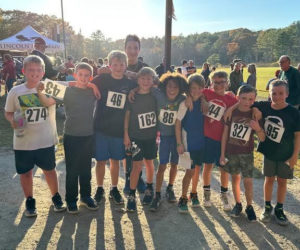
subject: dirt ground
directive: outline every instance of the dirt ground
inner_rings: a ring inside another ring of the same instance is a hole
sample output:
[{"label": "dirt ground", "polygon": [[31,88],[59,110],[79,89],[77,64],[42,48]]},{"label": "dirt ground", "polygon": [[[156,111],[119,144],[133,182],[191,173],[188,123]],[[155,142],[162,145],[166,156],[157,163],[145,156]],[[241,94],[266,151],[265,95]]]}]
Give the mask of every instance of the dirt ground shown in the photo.
[{"label": "dirt ground", "polygon": [[[108,195],[110,180],[109,171],[106,171],[105,181],[106,201],[101,204],[99,211],[90,211],[81,207],[79,215],[72,215],[65,213],[54,213],[51,204],[50,194],[40,169],[34,169],[34,195],[36,199],[38,214],[37,218],[26,218],[23,213],[25,200],[20,186],[19,179],[15,172],[13,152],[3,149],[0,153],[0,217],[1,224],[0,231],[0,249],[194,249],[300,249],[300,194],[299,189],[300,183],[299,179],[295,179],[289,183],[285,211],[291,223],[286,228],[276,224],[274,218],[269,224],[265,225],[259,222],[249,223],[244,214],[239,218],[232,219],[221,208],[218,191],[219,187],[219,172],[214,170],[212,186],[213,190],[212,197],[214,205],[207,209],[202,206],[194,209],[190,208],[190,214],[179,214],[176,205],[164,201],[156,213],[150,212],[148,207],[141,205],[138,198],[138,213],[126,213],[122,207],[109,202]],[[255,178],[254,183],[254,207],[258,216],[262,210],[263,200],[262,194],[263,188],[263,178]],[[65,167],[64,161],[60,160],[57,165],[60,187],[60,192],[64,198]],[[184,171],[178,171],[175,191],[178,198],[181,188],[181,182]],[[121,168],[119,186],[124,187],[124,174]],[[95,177],[93,168],[92,188],[95,192]],[[166,173],[163,189],[164,193],[168,175]],[[198,192],[202,197],[202,191],[200,187]]]}]

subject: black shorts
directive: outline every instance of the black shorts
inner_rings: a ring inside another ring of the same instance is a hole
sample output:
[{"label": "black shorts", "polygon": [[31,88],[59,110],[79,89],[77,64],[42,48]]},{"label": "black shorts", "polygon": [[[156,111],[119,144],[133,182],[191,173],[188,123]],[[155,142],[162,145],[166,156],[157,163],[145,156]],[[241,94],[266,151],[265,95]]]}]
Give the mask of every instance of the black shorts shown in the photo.
[{"label": "black shorts", "polygon": [[141,161],[144,159],[148,160],[152,160],[157,158],[157,151],[156,138],[154,138],[152,139],[141,140],[137,139],[131,139],[132,144],[134,148],[135,148],[132,156],[132,160],[135,161]]},{"label": "black shorts", "polygon": [[34,168],[34,165],[36,165],[42,169],[45,170],[49,170],[47,171],[54,169],[56,165],[55,158],[55,151],[54,146],[51,146],[51,147],[34,150],[14,150],[15,154],[15,162],[16,170],[18,174],[24,174],[28,172]]},{"label": "black shorts", "polygon": [[192,162],[191,167],[191,169],[194,169],[196,165],[199,166],[201,166],[204,161],[204,149],[201,150],[193,151],[190,152],[190,157]]}]

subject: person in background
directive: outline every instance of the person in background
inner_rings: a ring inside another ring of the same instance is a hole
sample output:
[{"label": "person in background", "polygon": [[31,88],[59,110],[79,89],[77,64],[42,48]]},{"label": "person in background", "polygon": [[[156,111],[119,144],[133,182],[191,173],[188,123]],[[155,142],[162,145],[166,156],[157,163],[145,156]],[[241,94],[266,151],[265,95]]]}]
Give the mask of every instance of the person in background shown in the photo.
[{"label": "person in background", "polygon": [[81,58],[80,62],[89,63],[89,59],[86,57],[82,57],[84,58]]},{"label": "person in background", "polygon": [[196,73],[197,71],[196,67],[194,66],[194,62],[193,60],[189,60],[188,67],[186,67],[187,73],[187,77],[191,75],[192,74]]},{"label": "person in background", "polygon": [[188,65],[187,62],[188,61],[184,59],[183,61],[182,59],[182,66],[178,68],[182,69],[181,70],[181,72],[186,78],[187,76],[187,69],[186,69]]},{"label": "person in background", "polygon": [[204,77],[205,81],[205,86],[208,86],[209,78],[209,76],[211,72],[209,66],[210,65],[206,62],[205,62],[202,67],[201,75]]},{"label": "person in background", "polygon": [[248,67],[248,72],[251,74],[248,76],[247,83],[248,84],[254,88],[256,89],[256,65],[254,64],[249,64]]},{"label": "person in background", "polygon": [[155,68],[155,70],[159,78],[165,73],[169,71],[171,72],[175,72],[174,71],[171,66],[168,70],[166,67],[166,60],[164,56],[162,59],[162,63]]},{"label": "person in background", "polygon": [[266,86],[266,90],[269,90],[269,87],[271,83],[272,82],[277,79],[278,79],[278,78],[280,71],[279,69],[275,71],[275,77],[270,79],[267,84]]},{"label": "person in background", "polygon": [[66,69],[73,68],[74,68],[73,59],[73,57],[72,56],[68,56],[67,59],[67,61],[64,66],[65,66]]},{"label": "person in background", "polygon": [[13,86],[13,84],[16,80],[16,72],[14,62],[10,54],[5,54],[3,58],[4,59],[3,66],[2,75],[2,79],[4,80],[6,87],[6,91],[9,92]]},{"label": "person in background", "polygon": [[238,89],[243,82],[243,74],[241,70],[241,63],[237,62],[234,65],[233,69],[230,74],[229,81],[230,79],[229,87],[229,91],[231,91],[235,94],[236,94]]},{"label": "person in background", "polygon": [[103,67],[103,59],[102,58],[98,58],[98,66],[96,67],[100,68]]},{"label": "person in background", "polygon": [[74,81],[75,79],[73,75],[74,74],[74,70],[71,68],[70,68],[66,70],[66,81]]},{"label": "person in background", "polygon": [[66,81],[66,69],[64,65],[60,65],[58,68],[59,74],[58,72],[57,79],[59,81]]}]

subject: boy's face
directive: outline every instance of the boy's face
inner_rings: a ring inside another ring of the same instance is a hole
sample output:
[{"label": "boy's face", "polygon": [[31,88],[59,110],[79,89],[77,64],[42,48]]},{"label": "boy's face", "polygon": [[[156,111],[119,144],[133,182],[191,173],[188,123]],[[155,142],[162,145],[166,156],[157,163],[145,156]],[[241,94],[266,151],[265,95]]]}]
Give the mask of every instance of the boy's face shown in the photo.
[{"label": "boy's face", "polygon": [[275,87],[271,87],[270,90],[270,96],[273,103],[278,104],[284,104],[286,101],[287,96],[288,98],[288,93],[286,87],[284,86],[277,86]]},{"label": "boy's face", "polygon": [[85,69],[81,69],[77,70],[77,71],[75,75],[75,78],[77,82],[83,85],[87,85],[91,78],[91,72],[89,70]]},{"label": "boy's face", "polygon": [[138,83],[139,87],[142,91],[146,92],[150,91],[151,86],[152,88],[153,82],[153,76],[151,75],[141,75],[138,79]]},{"label": "boy's face", "polygon": [[201,87],[197,84],[192,82],[189,89],[189,92],[193,100],[195,100],[199,99],[202,95],[203,88]]},{"label": "boy's face", "polygon": [[227,80],[224,78],[223,78],[216,77],[212,79],[212,83],[214,91],[219,95],[224,95],[227,88],[227,84],[228,84]]},{"label": "boy's face", "polygon": [[124,73],[127,67],[126,62],[118,59],[119,58],[112,58],[110,66],[112,72],[112,76],[119,79],[123,78]]},{"label": "boy's face", "polygon": [[134,41],[128,41],[125,48],[125,53],[127,54],[128,58],[129,61],[133,61],[137,59],[140,51],[139,44],[138,42]]},{"label": "boy's face", "polygon": [[167,97],[169,100],[173,100],[178,96],[179,92],[179,87],[177,83],[173,80],[169,80],[167,83],[166,88],[166,93]]},{"label": "boy's face", "polygon": [[29,83],[39,83],[40,81],[43,77],[45,73],[43,69],[42,65],[41,65],[37,63],[28,63],[24,68],[24,75]]},{"label": "boy's face", "polygon": [[239,106],[243,108],[244,109],[250,109],[252,105],[253,105],[255,101],[256,95],[254,92],[249,92],[251,93],[245,93],[241,94],[237,97],[239,101]]}]

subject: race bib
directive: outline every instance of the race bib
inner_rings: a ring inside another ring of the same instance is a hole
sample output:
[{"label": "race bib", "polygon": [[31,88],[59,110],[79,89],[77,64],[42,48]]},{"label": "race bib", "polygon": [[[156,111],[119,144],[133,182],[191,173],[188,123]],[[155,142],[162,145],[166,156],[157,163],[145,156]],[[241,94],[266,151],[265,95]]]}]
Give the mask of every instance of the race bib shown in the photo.
[{"label": "race bib", "polygon": [[144,129],[154,127],[156,126],[156,116],[155,112],[151,112],[147,113],[141,114],[138,115],[139,127],[140,129]]},{"label": "race bib", "polygon": [[57,99],[62,100],[63,100],[67,86],[63,84],[61,83],[63,82],[54,81],[47,79],[43,82],[44,84],[44,89],[42,93],[43,93]]},{"label": "race bib", "polygon": [[162,109],[160,112],[159,119],[160,122],[165,125],[171,126],[175,124],[176,119],[177,115],[177,111],[173,111],[167,110]]},{"label": "race bib", "polygon": [[241,123],[232,123],[231,126],[230,133],[230,137],[236,139],[242,140],[248,142],[251,134],[252,128]]},{"label": "race bib", "polygon": [[27,108],[25,111],[25,115],[27,123],[34,124],[36,124],[40,123],[45,122],[48,116],[48,112],[47,108],[43,107],[33,107],[31,108]]},{"label": "race bib", "polygon": [[123,109],[125,104],[126,98],[126,94],[110,91],[109,90],[106,105],[108,107]]},{"label": "race bib", "polygon": [[225,107],[222,106],[212,102],[209,102],[209,109],[206,115],[208,117],[213,119],[217,121],[220,121],[225,111]]},{"label": "race bib", "polygon": [[267,120],[264,125],[264,129],[267,137],[271,140],[275,142],[280,143],[285,130],[285,128],[280,126],[275,123],[274,123],[271,121]]}]

